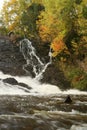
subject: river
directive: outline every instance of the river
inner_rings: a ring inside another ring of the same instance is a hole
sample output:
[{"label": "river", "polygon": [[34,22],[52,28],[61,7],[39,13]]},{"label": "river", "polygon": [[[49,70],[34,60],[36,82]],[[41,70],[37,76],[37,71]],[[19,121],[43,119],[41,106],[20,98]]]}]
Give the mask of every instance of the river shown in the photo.
[{"label": "river", "polygon": [[[26,66],[30,63],[33,67],[33,71],[35,74],[35,78],[31,78],[30,76],[14,76],[0,72],[0,130],[87,130],[87,92],[83,92],[78,90],[73,90],[61,91],[57,86],[49,84],[42,83],[38,80],[46,69],[49,64],[51,64],[52,60],[50,56],[50,61],[46,64],[40,61],[35,52],[35,50],[31,45],[31,43],[27,41],[27,43],[29,43],[27,47],[25,46],[20,48],[26,60],[26,64],[23,67],[27,74]],[[24,87],[19,84],[15,85],[10,84],[2,81],[4,80],[2,79],[10,78],[10,77],[15,79],[18,83],[19,82],[29,85],[26,87]],[[65,103],[65,99],[66,99],[69,94],[73,102],[69,103]],[[25,50],[26,49],[27,49],[28,53],[27,54],[29,55],[26,55]],[[34,59],[34,60],[31,59],[35,58]]]},{"label": "river", "polygon": [[[0,130],[87,130],[87,92],[83,92],[76,90],[72,90],[62,91],[56,86],[55,86],[48,84],[42,84],[40,83],[36,80],[29,77],[21,77],[15,76],[16,80],[21,82],[21,81],[30,85],[31,87],[31,89],[26,88],[16,85],[11,85],[7,83],[4,83],[1,79],[0,84]],[[69,96],[70,94],[72,101],[72,103],[68,104],[64,102],[68,94]],[[4,73],[0,72],[0,78],[4,77],[3,78],[3,79],[8,77],[11,75],[2,74]]]}]

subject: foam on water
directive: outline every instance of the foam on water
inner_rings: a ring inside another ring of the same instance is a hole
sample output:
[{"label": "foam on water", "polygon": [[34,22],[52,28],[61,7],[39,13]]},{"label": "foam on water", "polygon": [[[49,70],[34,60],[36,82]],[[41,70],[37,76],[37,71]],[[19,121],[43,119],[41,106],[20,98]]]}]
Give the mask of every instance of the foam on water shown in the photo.
[{"label": "foam on water", "polygon": [[26,95],[29,90],[20,86],[16,85],[13,86],[9,84],[5,83],[2,82],[4,81],[0,81],[0,95]]},{"label": "foam on water", "polygon": [[56,129],[58,130],[87,130],[87,126],[84,124],[82,125],[71,125],[73,126],[69,129],[61,128]]},{"label": "foam on water", "polygon": [[[57,94],[77,94],[75,95],[79,94],[77,95],[81,94],[85,94],[86,96],[87,92],[85,92],[77,90],[73,90],[61,91],[58,87],[58,86],[47,84],[42,84],[37,80],[28,76],[26,77],[21,76],[23,77],[14,76],[16,77],[10,75],[4,74],[1,72],[0,73],[0,79],[3,79],[11,77],[14,78],[19,82],[25,83],[25,84],[29,85],[29,87],[33,88],[29,90],[28,89],[18,85],[12,85],[5,83],[1,80],[0,83],[0,93],[1,95],[6,94],[11,94],[9,95],[18,94],[22,94],[20,95],[24,94],[28,95],[26,94],[33,95],[42,95]],[[28,92],[29,91],[31,92]]]},{"label": "foam on water", "polygon": [[69,130],[87,130],[87,124],[83,124],[79,125],[72,125],[71,129]]},{"label": "foam on water", "polygon": [[54,114],[55,112],[55,114],[68,115],[72,116],[73,114],[73,116],[76,115],[84,116],[85,114],[87,117],[87,113],[83,113],[73,109],[72,110],[71,112],[61,111],[56,110],[58,111],[48,111],[48,113],[50,113]]}]

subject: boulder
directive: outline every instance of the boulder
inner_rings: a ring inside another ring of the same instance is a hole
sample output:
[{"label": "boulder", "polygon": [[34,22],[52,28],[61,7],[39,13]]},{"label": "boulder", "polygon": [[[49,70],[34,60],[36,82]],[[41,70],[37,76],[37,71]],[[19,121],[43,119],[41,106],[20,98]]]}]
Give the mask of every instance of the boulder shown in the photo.
[{"label": "boulder", "polygon": [[65,100],[64,103],[71,104],[72,103],[72,99],[71,99],[70,95],[68,95]]},{"label": "boulder", "polygon": [[10,78],[12,77],[4,79],[3,78],[3,82],[6,83],[13,85],[18,85],[28,89],[33,89],[26,84],[21,82],[19,82],[14,78]]},{"label": "boulder", "polygon": [[4,84],[5,83],[8,83],[14,85],[18,85],[18,81],[16,79],[12,78],[5,78],[7,79],[3,79]]},{"label": "boulder", "polygon": [[19,85],[28,89],[33,89],[31,87],[24,83],[19,82],[18,85]]},{"label": "boulder", "polygon": [[67,80],[64,75],[62,71],[57,67],[56,68],[55,64],[51,64],[51,66],[50,64],[44,73],[43,72],[43,77],[40,81],[43,83],[47,83],[58,86],[60,89],[64,90],[70,88],[70,82],[68,81]]}]

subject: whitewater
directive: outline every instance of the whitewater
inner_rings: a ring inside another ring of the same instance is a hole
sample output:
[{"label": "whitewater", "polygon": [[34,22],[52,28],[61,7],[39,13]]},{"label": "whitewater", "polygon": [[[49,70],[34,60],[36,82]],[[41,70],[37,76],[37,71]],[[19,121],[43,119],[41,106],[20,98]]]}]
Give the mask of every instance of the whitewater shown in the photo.
[{"label": "whitewater", "polygon": [[[78,90],[73,89],[65,91],[61,91],[58,86],[43,83],[43,84],[39,81],[42,77],[44,72],[45,72],[47,68],[52,62],[52,56],[51,49],[50,47],[48,55],[49,59],[49,62],[47,63],[43,63],[39,57],[37,56],[36,51],[31,42],[27,39],[24,39],[20,41],[20,48],[19,48],[23,55],[25,60],[26,60],[26,64],[22,66],[24,67],[23,68],[28,74],[28,70],[26,70],[26,67],[29,65],[31,65],[33,69],[33,73],[35,74],[35,78],[33,78],[29,76],[23,76],[17,77],[19,76],[13,76],[6,74],[5,74],[2,72],[0,72],[0,94],[3,95],[5,94],[10,95],[8,94],[12,95],[17,94],[22,95],[26,94],[24,95],[40,95],[57,94],[85,94],[86,96],[87,92],[83,92]],[[6,83],[2,82],[4,81],[2,80],[7,78],[13,78],[17,80],[19,82],[27,84],[30,88],[31,86],[31,90],[28,90],[28,88],[25,88],[21,86],[17,85],[13,85]],[[25,91],[27,90],[28,92]]]},{"label": "whitewater", "polygon": [[[8,75],[6,74],[2,74],[4,73],[0,72],[0,77],[1,81],[0,79],[0,93],[2,95],[6,94],[9,95],[17,95],[15,94],[24,95],[43,95],[58,94],[75,94],[73,95],[77,94],[81,95],[82,94],[87,95],[87,92],[81,91],[74,89],[72,89],[65,91],[60,90],[58,86],[48,84],[40,83],[37,79],[26,76],[27,77],[21,76],[22,77]],[[6,83],[3,82],[3,78],[4,79],[7,78],[11,78],[10,77],[14,78],[19,82],[25,83],[26,84],[30,86],[32,88],[29,90],[27,89],[29,88],[25,88],[21,86],[17,85],[13,85]],[[25,91],[26,90],[28,90],[29,92],[29,93]]]},{"label": "whitewater", "polygon": [[[26,63],[23,67],[23,68],[26,72],[28,75],[28,70],[27,72],[26,67],[29,65],[33,66],[33,71],[35,75],[35,79],[29,76],[13,76],[8,74],[4,74],[4,73],[0,71],[0,130],[87,130],[87,92],[85,91],[81,91],[74,89],[63,91],[57,86],[40,82],[40,78],[42,78],[44,72],[48,66],[48,65],[52,63],[51,50],[49,52],[49,62],[47,63],[43,63],[37,55],[36,56],[35,49],[31,43],[28,39],[26,39],[21,41],[20,46],[20,50],[22,53],[26,61]],[[18,83],[22,83],[26,84],[30,87],[29,88],[24,87],[20,85],[13,85],[2,81],[7,78],[14,78]],[[71,104],[65,104],[64,101],[67,96],[68,95],[72,96],[73,103]],[[25,50],[27,50],[27,54],[26,52]],[[34,59],[34,60],[31,59],[35,58]]]}]

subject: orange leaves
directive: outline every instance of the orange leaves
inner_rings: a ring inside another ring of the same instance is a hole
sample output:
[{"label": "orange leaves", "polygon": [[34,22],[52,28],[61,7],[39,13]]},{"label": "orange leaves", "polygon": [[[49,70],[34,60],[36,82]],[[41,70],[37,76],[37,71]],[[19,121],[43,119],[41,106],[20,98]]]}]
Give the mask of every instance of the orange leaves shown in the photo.
[{"label": "orange leaves", "polygon": [[40,26],[40,31],[46,32],[47,30],[48,32],[48,28],[44,25]]},{"label": "orange leaves", "polygon": [[78,76],[74,78],[74,82],[76,82],[80,81],[84,79],[84,75],[79,75],[81,76]]},{"label": "orange leaves", "polygon": [[49,28],[44,25],[41,25],[39,29],[39,33],[41,38],[43,42],[48,41],[49,41],[50,37],[49,38],[50,33]]},{"label": "orange leaves", "polygon": [[53,56],[54,58],[57,54],[58,56],[58,52],[59,54],[65,47],[65,45],[62,38],[57,38],[59,37],[55,38],[51,44],[51,48],[53,49]]},{"label": "orange leaves", "polygon": [[11,24],[8,28],[10,31],[13,30],[14,30],[14,28]]},{"label": "orange leaves", "polygon": [[10,0],[10,4],[12,4],[16,3],[17,0]]},{"label": "orange leaves", "polygon": [[15,29],[16,23],[12,23],[14,24],[9,25],[9,27],[8,27],[10,31]]},{"label": "orange leaves", "polygon": [[58,50],[62,49],[63,45],[64,45],[62,41],[62,40],[59,39],[57,40],[57,39],[53,41],[55,42],[53,42],[51,47],[52,47],[54,51],[60,51]]},{"label": "orange leaves", "polygon": [[38,17],[39,20],[37,21],[37,25],[39,32],[40,37],[43,42],[48,43],[52,42],[52,41],[54,38],[54,36],[55,38],[57,33],[58,35],[58,29],[57,31],[58,26],[57,25],[58,22],[57,17],[56,19],[52,12],[48,9],[49,10],[42,11]]}]

